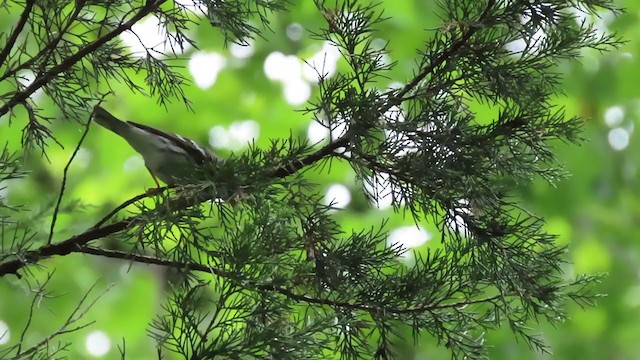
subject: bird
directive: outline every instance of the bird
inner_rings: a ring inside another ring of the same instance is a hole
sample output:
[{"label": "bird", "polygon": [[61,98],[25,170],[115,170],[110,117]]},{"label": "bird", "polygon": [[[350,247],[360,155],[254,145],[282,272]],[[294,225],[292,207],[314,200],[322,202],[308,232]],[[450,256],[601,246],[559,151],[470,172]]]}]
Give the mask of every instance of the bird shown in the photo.
[{"label": "bird", "polygon": [[210,164],[221,161],[219,157],[208,149],[192,140],[179,135],[165,132],[149,126],[130,121],[124,121],[117,118],[100,106],[95,106],[92,115],[94,122],[125,139],[135,151],[143,157],[145,165],[159,189],[161,187],[158,179],[170,186],[185,185],[193,183],[198,174],[203,173],[198,170]]}]

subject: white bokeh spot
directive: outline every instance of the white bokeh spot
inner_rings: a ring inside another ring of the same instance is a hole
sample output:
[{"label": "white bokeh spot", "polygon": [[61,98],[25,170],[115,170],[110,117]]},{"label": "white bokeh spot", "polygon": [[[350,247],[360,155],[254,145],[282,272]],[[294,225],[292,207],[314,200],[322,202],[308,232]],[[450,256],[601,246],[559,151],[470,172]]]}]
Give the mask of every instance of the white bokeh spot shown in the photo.
[{"label": "white bokeh spot", "polygon": [[510,42],[505,45],[505,48],[510,51],[515,55],[519,55],[521,56],[525,54],[525,50],[528,53],[537,53],[539,49],[544,42],[546,35],[542,29],[539,29],[528,39],[521,38]]},{"label": "white bokeh spot", "polygon": [[[31,85],[35,81],[36,77],[35,73],[30,70],[22,70],[17,73],[17,79],[23,86],[27,87]],[[40,88],[33,93],[29,98],[34,101],[38,101],[42,96],[44,89]]]},{"label": "white bokeh spot", "polygon": [[374,174],[374,177],[364,182],[365,191],[373,198],[372,206],[380,210],[385,210],[389,208],[393,205],[393,198],[392,194],[393,190],[390,181],[389,175],[385,173]]},{"label": "white bokeh spot", "polygon": [[259,137],[260,129],[259,123],[254,120],[243,120],[234,122],[227,128],[221,125],[216,125],[209,130],[209,143],[213,148],[222,149],[227,149],[236,150],[244,148],[252,141]]},{"label": "white bokeh spot", "polygon": [[254,48],[253,43],[243,44],[233,43],[230,48],[230,52],[233,57],[237,59],[246,59],[250,57],[254,54]]},{"label": "white bokeh spot", "polygon": [[284,88],[285,98],[289,104],[294,105],[300,105],[304,103],[308,100],[311,95],[311,86],[306,82],[301,79],[297,79],[295,80],[286,82]]},{"label": "white bokeh spot", "polygon": [[618,127],[613,129],[609,131],[608,136],[608,140],[609,144],[613,150],[620,151],[625,149],[629,145],[630,135],[626,129]]},{"label": "white bokeh spot", "polygon": [[11,335],[10,330],[8,326],[4,321],[0,320],[0,345],[2,345],[6,344],[10,341]]},{"label": "white bokeh spot", "polygon": [[132,26],[130,31],[126,31],[120,35],[121,40],[127,45],[135,56],[143,57],[147,57],[147,49],[153,49],[162,53],[171,53],[180,54],[191,48],[191,45],[186,42],[180,43],[169,43],[167,40],[167,30],[160,20],[154,16],[150,16],[137,22]]},{"label": "white bokeh spot", "polygon": [[190,73],[194,79],[196,85],[202,89],[208,89],[214,84],[217,79],[219,73],[224,67],[226,63],[226,59],[220,54],[213,52],[195,52],[192,56],[189,62],[188,67]]},{"label": "white bokeh spot", "polygon": [[195,1],[191,0],[174,0],[176,4],[177,4],[186,9],[195,13],[198,12],[202,13],[206,13],[206,7],[205,5]]},{"label": "white bokeh spot", "polygon": [[227,131],[224,126],[220,125],[216,125],[209,130],[209,143],[212,147],[217,148],[229,148],[230,140],[227,134]]},{"label": "white bokeh spot", "polygon": [[77,168],[84,169],[86,169],[90,163],[92,158],[92,153],[88,150],[85,148],[80,148],[77,153],[72,165]]},{"label": "white bokeh spot", "polygon": [[604,118],[605,123],[610,127],[615,127],[620,125],[624,119],[625,113],[623,106],[612,106],[605,111]]},{"label": "white bokeh spot", "polygon": [[388,241],[388,245],[392,246],[396,244],[400,244],[406,248],[415,248],[420,246],[424,244],[431,239],[432,235],[425,229],[419,226],[406,226],[404,227],[400,227],[393,230],[389,233]]},{"label": "white bokeh spot", "polygon": [[307,81],[317,83],[319,80],[320,76],[329,77],[336,73],[338,60],[340,59],[340,52],[338,47],[329,42],[324,42],[321,50],[316,53],[307,60],[307,64],[303,69],[303,76]]},{"label": "white bokeh spot", "polygon": [[304,30],[303,26],[301,24],[297,23],[292,23],[287,27],[286,32],[287,37],[291,40],[295,41],[299,41],[302,37]]},{"label": "white bokeh spot", "polygon": [[343,209],[347,207],[351,201],[351,193],[347,187],[341,184],[333,184],[326,190],[324,201],[326,205],[330,205],[336,208]]},{"label": "white bokeh spot", "polygon": [[[432,234],[425,229],[419,226],[406,226],[397,228],[391,231],[387,239],[387,245],[390,247],[395,247],[400,246],[404,249],[412,249],[420,246],[424,244],[432,238]],[[409,251],[405,251],[402,256],[405,260],[410,260],[413,254]]]},{"label": "white bokeh spot", "polygon": [[314,144],[320,143],[328,139],[330,134],[330,130],[317,121],[312,121],[309,125],[307,132],[307,136],[310,142]]},{"label": "white bokeh spot", "polygon": [[243,120],[234,122],[230,125],[229,132],[230,137],[240,143],[247,143],[257,138],[260,130],[259,123],[253,120]]},{"label": "white bokeh spot", "polygon": [[[324,42],[322,49],[305,62],[294,55],[287,55],[281,52],[276,51],[269,54],[265,59],[263,65],[263,71],[268,79],[282,83],[283,87],[284,97],[289,104],[296,106],[304,103],[311,97],[311,84],[318,82],[321,77],[327,77],[333,75],[337,69],[337,63],[340,57],[339,49],[335,46],[328,42]],[[303,31],[300,25],[292,24],[288,30],[292,38],[295,38],[298,31]]]},{"label": "white bokeh spot", "polygon": [[104,331],[97,330],[90,333],[86,338],[85,345],[87,352],[91,355],[95,357],[101,357],[108,353],[111,347],[111,340]]},{"label": "white bokeh spot", "polygon": [[264,71],[267,77],[271,80],[275,80],[287,83],[286,82],[299,79],[302,66],[300,59],[292,55],[285,55],[280,52],[271,52],[266,58],[264,64]]},{"label": "white bokeh spot", "polygon": [[451,229],[456,231],[460,234],[464,236],[470,236],[465,218],[469,215],[473,214],[471,203],[470,199],[461,199],[457,201],[458,205],[456,208],[447,210],[448,216],[446,220],[446,225]]}]

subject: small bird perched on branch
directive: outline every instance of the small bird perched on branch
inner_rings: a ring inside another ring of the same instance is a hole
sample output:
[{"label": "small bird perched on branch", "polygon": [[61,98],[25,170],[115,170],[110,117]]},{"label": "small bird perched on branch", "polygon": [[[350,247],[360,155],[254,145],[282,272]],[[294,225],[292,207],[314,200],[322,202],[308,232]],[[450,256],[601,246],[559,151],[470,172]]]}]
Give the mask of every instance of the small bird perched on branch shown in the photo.
[{"label": "small bird perched on branch", "polygon": [[199,172],[199,168],[211,163],[220,161],[219,157],[206,148],[189,139],[176,134],[172,134],[144,125],[129,121],[122,121],[115,117],[100,106],[95,106],[93,113],[93,118],[96,123],[122,137],[143,157],[145,165],[159,188],[158,178],[168,185],[189,184]]}]

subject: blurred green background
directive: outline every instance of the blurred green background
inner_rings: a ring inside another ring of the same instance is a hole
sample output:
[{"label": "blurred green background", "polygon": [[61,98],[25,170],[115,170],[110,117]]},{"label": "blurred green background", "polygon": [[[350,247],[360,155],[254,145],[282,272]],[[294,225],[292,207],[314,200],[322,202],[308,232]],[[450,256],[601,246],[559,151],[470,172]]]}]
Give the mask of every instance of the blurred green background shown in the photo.
[{"label": "blurred green background", "polygon": [[[569,244],[567,275],[604,272],[609,274],[596,289],[605,295],[594,308],[567,307],[571,320],[555,328],[544,323],[538,327],[554,352],[553,356],[534,353],[506,329],[487,335],[492,359],[640,359],[640,311],[640,187],[637,179],[640,155],[634,131],[640,112],[640,66],[636,62],[640,52],[640,1],[616,1],[627,13],[614,19],[609,13],[589,20],[602,32],[618,32],[627,42],[616,51],[602,54],[594,51],[583,51],[581,62],[560,63],[557,68],[566,78],[556,103],[565,107],[569,115],[586,116],[583,146],[555,144],[558,157],[572,176],[553,187],[540,179],[518,191],[526,208],[548,219],[548,230],[560,235],[559,241]],[[317,141],[325,135],[302,110],[316,90],[314,72],[303,60],[315,65],[320,72],[345,68],[330,46],[309,38],[312,31],[326,25],[311,1],[299,1],[289,13],[274,15],[272,28],[248,46],[223,45],[223,38],[206,23],[192,30],[199,49],[187,49],[174,64],[185,67],[180,71],[193,81],[185,90],[194,110],[189,112],[178,100],[163,109],[154,98],[130,92],[123,84],[111,83],[115,95],[108,97],[103,106],[119,117],[172,131],[209,145],[224,156],[245,149],[248,141],[264,147],[273,139],[286,138],[288,134]],[[95,287],[89,298],[101,297],[79,324],[95,321],[93,325],[61,338],[71,342],[69,357],[73,359],[100,356],[106,359],[119,358],[117,346],[125,339],[128,359],[154,358],[153,343],[146,335],[149,322],[161,308],[165,293],[160,269],[78,254],[43,261],[55,273],[48,287],[56,296],[38,306],[25,340],[35,342],[59,328],[91,286]],[[65,205],[80,199],[82,206],[60,217],[55,240],[62,240],[84,230],[121,202],[154,186],[141,159],[124,141],[104,129],[93,126],[71,169]],[[64,149],[51,142],[47,150],[49,162],[36,152],[29,156],[26,166],[32,173],[27,181],[10,183],[6,192],[12,202],[25,204],[34,214],[40,232],[48,233],[49,213],[37,217],[38,211],[55,201],[62,177],[62,170],[83,130],[80,124],[59,119],[50,126]],[[421,224],[422,231],[410,230],[411,222],[395,215],[382,201],[377,207],[368,207],[347,166],[334,166],[331,173],[320,172],[315,179],[327,193],[327,200],[336,199],[346,210],[336,214],[346,229],[379,224],[381,219],[392,216],[389,229],[395,239],[408,239],[418,252],[439,244],[433,224]],[[389,60],[399,63],[386,80],[379,82],[382,89],[412,77],[416,51],[428,35],[427,30],[443,26],[434,12],[435,1],[402,0],[382,3],[388,20],[380,25],[380,45],[389,40]],[[32,295],[25,281],[6,276],[0,282],[0,336],[3,327],[9,329],[0,343],[17,341],[27,318]],[[403,359],[447,359],[448,350],[426,336],[415,350],[411,342],[399,345]],[[20,109],[9,127],[7,117],[0,118],[0,139],[14,149],[19,149],[24,116]],[[147,18],[133,29],[152,44],[159,42],[155,21]],[[16,14],[0,13],[0,31],[6,32],[16,20]],[[136,50],[137,40],[127,36],[121,38]],[[36,272],[36,278],[44,278],[45,272]],[[144,75],[130,74],[141,82]]]}]

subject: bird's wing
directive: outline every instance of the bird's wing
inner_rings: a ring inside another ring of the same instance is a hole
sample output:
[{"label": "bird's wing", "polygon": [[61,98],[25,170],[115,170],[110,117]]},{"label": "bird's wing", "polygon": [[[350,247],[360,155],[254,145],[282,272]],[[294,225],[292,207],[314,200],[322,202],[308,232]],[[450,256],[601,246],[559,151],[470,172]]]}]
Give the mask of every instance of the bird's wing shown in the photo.
[{"label": "bird's wing", "polygon": [[167,133],[149,126],[129,121],[127,122],[129,124],[137,128],[164,138],[168,140],[172,143],[181,148],[194,159],[195,162],[202,164],[214,160],[214,155],[207,149],[193,141],[176,134]]}]

